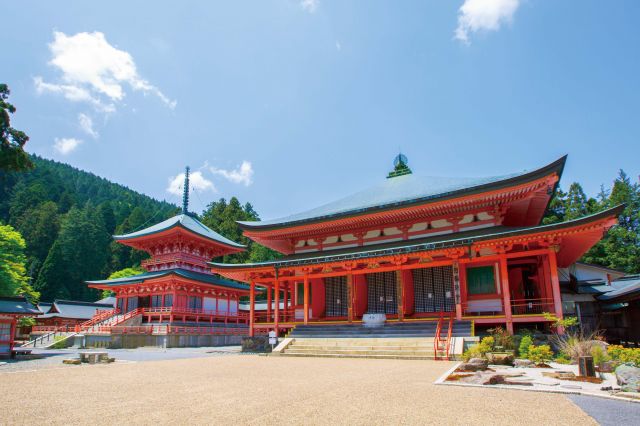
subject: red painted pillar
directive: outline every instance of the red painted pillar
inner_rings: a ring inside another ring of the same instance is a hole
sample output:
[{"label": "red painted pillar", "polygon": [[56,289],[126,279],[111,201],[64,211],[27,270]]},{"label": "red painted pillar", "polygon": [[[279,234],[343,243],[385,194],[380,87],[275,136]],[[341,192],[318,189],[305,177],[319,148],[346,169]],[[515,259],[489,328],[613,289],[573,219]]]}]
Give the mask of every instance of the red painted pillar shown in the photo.
[{"label": "red painted pillar", "polygon": [[254,335],[255,308],[255,282],[252,280],[250,283],[250,307],[249,324],[250,322],[249,336],[253,337]]},{"label": "red painted pillar", "polygon": [[272,318],[272,294],[273,290],[271,287],[267,287],[267,322],[271,322]]},{"label": "red painted pillar", "polygon": [[[555,314],[559,319],[563,318],[561,295],[558,272],[556,252],[553,246],[549,251],[548,257],[552,291]],[[561,334],[565,331],[559,328],[557,332]]]},{"label": "red painted pillar", "polygon": [[280,308],[280,284],[278,278],[276,278],[275,281],[275,309],[274,328],[277,336],[279,329],[280,311],[279,306]]},{"label": "red painted pillar", "polygon": [[304,290],[303,298],[304,296],[304,325],[308,324],[309,316],[309,283],[308,276],[306,273],[304,276],[303,292]]},{"label": "red painted pillar", "polygon": [[503,253],[500,258],[499,264],[500,268],[500,273],[501,287],[503,298],[504,314],[505,312],[507,330],[513,335],[514,330],[512,318],[511,302],[509,282],[508,273],[507,260]]},{"label": "red painted pillar", "polygon": [[351,323],[353,322],[354,305],[353,276],[351,273],[348,273],[347,277],[347,291],[348,313],[348,322]]}]

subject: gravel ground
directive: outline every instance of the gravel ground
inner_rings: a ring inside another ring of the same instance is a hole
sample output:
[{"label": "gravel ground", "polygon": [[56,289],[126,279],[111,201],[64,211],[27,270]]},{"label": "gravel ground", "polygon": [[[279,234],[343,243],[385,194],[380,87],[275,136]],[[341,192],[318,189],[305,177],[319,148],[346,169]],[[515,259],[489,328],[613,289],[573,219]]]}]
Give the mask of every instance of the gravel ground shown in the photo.
[{"label": "gravel ground", "polygon": [[[226,346],[222,347],[175,348],[162,349],[150,347],[146,348],[128,349],[106,349],[111,357],[115,357],[118,362],[128,362],[133,361],[137,362],[212,357],[216,356],[238,354],[241,350],[240,346]],[[29,359],[22,357],[16,360],[6,360],[6,364],[0,366],[0,372],[36,370],[50,368],[72,368],[74,367],[61,365],[64,359],[78,358],[79,349],[70,349],[56,350],[34,349],[32,353],[40,358]]]},{"label": "gravel ground", "polygon": [[437,386],[433,382],[454,364],[447,362],[425,361],[270,357],[251,355],[247,356],[223,356],[150,362],[133,362],[104,365],[87,365],[0,374],[0,403],[4,410],[0,424],[169,424],[278,424],[497,424],[590,425],[596,422],[564,396],[511,390]]},{"label": "gravel ground", "polygon": [[640,405],[639,403],[607,399],[578,395],[569,395],[568,398],[581,408],[603,426],[609,426],[632,425],[640,423]]}]

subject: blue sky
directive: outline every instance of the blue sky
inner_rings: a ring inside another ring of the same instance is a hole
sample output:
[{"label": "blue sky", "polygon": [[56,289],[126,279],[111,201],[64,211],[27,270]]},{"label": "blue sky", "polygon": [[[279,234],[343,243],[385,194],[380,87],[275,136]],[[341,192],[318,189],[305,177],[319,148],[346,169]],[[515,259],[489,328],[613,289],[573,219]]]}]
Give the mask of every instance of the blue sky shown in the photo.
[{"label": "blue sky", "polygon": [[311,208],[375,184],[386,176],[399,149],[407,155],[415,174],[442,176],[491,176],[539,167],[569,153],[569,161],[562,181],[565,187],[577,179],[594,196],[601,184],[609,186],[621,167],[636,180],[640,172],[640,26],[640,1],[469,0],[413,1],[282,0],[173,2],[87,1],[41,2],[25,1],[3,3],[3,63],[0,79],[12,89],[11,101],[19,108],[11,123],[31,136],[26,150],[84,169],[160,199],[179,200],[166,189],[187,163],[198,172],[192,206],[199,211],[210,200],[237,195],[242,202],[250,201],[265,220]]}]

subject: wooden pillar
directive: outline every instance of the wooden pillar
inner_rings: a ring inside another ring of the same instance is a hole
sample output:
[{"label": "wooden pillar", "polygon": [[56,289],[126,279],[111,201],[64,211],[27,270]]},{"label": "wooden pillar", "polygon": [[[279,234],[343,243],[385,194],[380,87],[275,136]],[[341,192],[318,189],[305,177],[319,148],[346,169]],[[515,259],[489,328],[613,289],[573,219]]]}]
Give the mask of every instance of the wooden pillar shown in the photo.
[{"label": "wooden pillar", "polygon": [[255,310],[255,282],[251,279],[250,286],[250,306],[249,325],[249,336],[253,337],[254,335]]},{"label": "wooden pillar", "polygon": [[272,294],[273,290],[271,287],[267,287],[267,322],[271,322],[272,318]]},{"label": "wooden pillar", "polygon": [[[551,282],[551,285],[553,298],[555,314],[557,318],[562,319],[563,317],[561,295],[558,272],[556,253],[555,247],[551,247],[549,250],[548,258]],[[561,334],[565,331],[559,328],[557,332]]]},{"label": "wooden pillar", "polygon": [[353,286],[353,274],[349,273],[346,277],[347,288],[348,318],[348,322],[351,323],[353,322],[353,311],[354,313],[353,304],[353,293],[354,295]]},{"label": "wooden pillar", "polygon": [[305,274],[304,277],[303,292],[304,290],[303,298],[304,296],[304,308],[303,306],[304,314],[304,325],[308,324],[309,316],[309,285],[308,274]]},{"label": "wooden pillar", "polygon": [[402,270],[399,269],[395,271],[396,273],[396,280],[397,286],[396,291],[398,319],[400,321],[404,321],[404,280],[402,274]]},{"label": "wooden pillar", "polygon": [[278,279],[276,276],[275,283],[275,290],[274,294],[275,298],[275,310],[274,327],[276,334],[277,336],[279,331],[280,310],[279,308],[280,306],[280,284]]},{"label": "wooden pillar", "polygon": [[499,261],[500,271],[501,288],[503,299],[503,303],[504,311],[506,319],[506,327],[509,332],[513,335],[514,330],[512,318],[512,313],[510,292],[509,283],[507,263],[506,255],[502,254]]}]

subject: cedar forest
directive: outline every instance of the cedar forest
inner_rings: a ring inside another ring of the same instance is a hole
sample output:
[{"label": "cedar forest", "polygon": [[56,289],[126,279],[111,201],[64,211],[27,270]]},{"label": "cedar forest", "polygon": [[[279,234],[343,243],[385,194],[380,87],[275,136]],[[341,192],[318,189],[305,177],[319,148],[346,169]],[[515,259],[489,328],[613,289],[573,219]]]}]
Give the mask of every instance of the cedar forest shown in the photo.
[{"label": "cedar forest", "polygon": [[[65,164],[26,154],[23,149],[28,137],[21,131],[11,128],[9,117],[16,110],[8,101],[9,89],[0,83],[0,296],[23,294],[33,301],[58,299],[97,300],[101,294],[83,284],[85,280],[120,276],[139,272],[138,266],[147,254],[116,243],[111,235],[128,233],[161,221],[178,213],[179,209],[173,204],[156,200],[127,188]],[[587,197],[579,183],[572,183],[566,192],[559,188],[554,195],[542,223],[547,224],[570,220],[620,204],[626,205],[617,225],[583,257],[582,261],[634,273],[640,273],[640,186],[621,170],[610,189],[603,186],[596,198]],[[226,256],[223,261],[240,263],[275,259],[278,254],[245,238],[235,220],[258,220],[259,216],[250,203],[242,204],[233,196],[229,201],[222,199],[210,203],[198,218],[213,230],[235,241],[248,245],[247,252]]]}]

